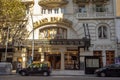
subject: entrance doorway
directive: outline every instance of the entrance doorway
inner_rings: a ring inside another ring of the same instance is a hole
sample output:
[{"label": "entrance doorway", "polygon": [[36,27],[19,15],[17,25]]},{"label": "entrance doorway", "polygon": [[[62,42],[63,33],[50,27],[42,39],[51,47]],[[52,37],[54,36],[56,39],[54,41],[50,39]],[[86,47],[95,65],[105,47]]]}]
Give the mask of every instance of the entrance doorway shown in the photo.
[{"label": "entrance doorway", "polygon": [[65,69],[68,70],[74,70],[79,69],[78,66],[78,62],[79,62],[77,57],[77,53],[71,52],[66,52],[65,55]]},{"label": "entrance doorway", "polygon": [[53,69],[60,69],[61,61],[61,54],[47,54],[46,57],[48,60],[49,61],[50,61],[52,68]]},{"label": "entrance doorway", "polygon": [[102,51],[93,51],[93,55],[95,56],[99,56],[100,58],[100,65],[102,68],[103,64],[102,53]]}]

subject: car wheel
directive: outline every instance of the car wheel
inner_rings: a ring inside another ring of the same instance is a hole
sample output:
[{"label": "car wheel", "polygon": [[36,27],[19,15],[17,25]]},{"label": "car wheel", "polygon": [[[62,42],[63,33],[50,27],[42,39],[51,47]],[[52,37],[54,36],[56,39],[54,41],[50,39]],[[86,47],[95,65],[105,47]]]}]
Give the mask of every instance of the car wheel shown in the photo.
[{"label": "car wheel", "polygon": [[21,73],[22,76],[25,76],[26,74],[23,70]]},{"label": "car wheel", "polygon": [[98,77],[100,76],[96,73],[95,76]]},{"label": "car wheel", "polygon": [[43,74],[44,76],[48,76],[48,72],[44,72]]},{"label": "car wheel", "polygon": [[105,77],[107,75],[103,72],[101,73],[100,74],[101,77]]}]

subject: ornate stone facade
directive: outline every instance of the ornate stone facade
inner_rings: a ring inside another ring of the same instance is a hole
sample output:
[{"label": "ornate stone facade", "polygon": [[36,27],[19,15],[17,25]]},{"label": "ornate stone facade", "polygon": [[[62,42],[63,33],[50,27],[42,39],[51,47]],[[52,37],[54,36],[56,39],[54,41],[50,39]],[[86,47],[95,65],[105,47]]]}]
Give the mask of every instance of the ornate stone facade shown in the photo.
[{"label": "ornate stone facade", "polygon": [[[28,39],[24,41],[22,45],[26,47],[27,50],[26,53],[27,56],[32,55],[33,59],[34,60],[41,61],[46,60],[50,61],[54,69],[79,69],[79,66],[83,66],[81,65],[84,64],[84,58],[80,58],[82,57],[89,56],[98,56],[102,57],[100,59],[102,64],[101,66],[114,63],[114,59],[118,56],[117,51],[116,37],[115,12],[114,8],[115,4],[114,0],[84,0],[39,0],[34,0],[33,4],[35,5],[31,7],[31,3],[26,5],[30,8],[27,8],[28,14],[27,12],[28,17],[28,21],[27,28],[30,33]],[[46,38],[42,39],[41,38],[42,34],[46,35]],[[50,3],[51,3],[51,5],[50,5],[46,5]],[[33,39],[35,41],[32,43]],[[53,6],[52,6],[53,3],[55,5]],[[34,47],[34,52],[33,49],[33,45]],[[59,5],[59,1],[61,1],[60,3]],[[62,36],[60,35],[64,35],[64,37]],[[27,0],[26,1],[25,5],[27,2]]]}]

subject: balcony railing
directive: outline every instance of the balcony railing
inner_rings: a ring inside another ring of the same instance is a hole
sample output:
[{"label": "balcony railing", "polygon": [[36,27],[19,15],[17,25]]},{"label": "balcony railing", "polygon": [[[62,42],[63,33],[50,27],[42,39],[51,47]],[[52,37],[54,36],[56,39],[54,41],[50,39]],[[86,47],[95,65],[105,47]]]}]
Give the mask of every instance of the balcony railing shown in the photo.
[{"label": "balcony railing", "polygon": [[114,14],[113,13],[103,12],[94,12],[93,14],[83,13],[78,13],[76,14],[76,18],[79,19],[92,18],[113,18],[114,16]]},{"label": "balcony railing", "polygon": [[50,8],[63,6],[67,4],[69,2],[66,0],[41,0],[40,2],[39,0],[39,5],[45,7]]},{"label": "balcony railing", "polygon": [[34,0],[21,0],[21,2],[23,2],[28,3],[26,2],[30,3],[28,2],[34,2]]},{"label": "balcony railing", "polygon": [[98,2],[104,2],[104,3],[110,0],[90,0],[95,3]]},{"label": "balcony railing", "polygon": [[74,3],[86,3],[90,2],[90,0],[73,0]]},{"label": "balcony railing", "polygon": [[[34,44],[35,46],[44,45],[64,45],[62,46],[67,45],[69,45],[67,46],[71,45],[85,47],[89,47],[90,45],[90,39],[57,39],[49,40],[45,40],[39,39],[41,40],[34,40]],[[24,41],[22,45],[25,46],[26,46],[29,45],[27,46],[31,45],[32,41],[33,40],[28,40]]]},{"label": "balcony railing", "polygon": [[34,0],[21,0],[21,2],[27,5],[29,5],[34,4]]},{"label": "balcony railing", "polygon": [[73,2],[78,4],[81,3],[86,3],[90,2],[95,3],[104,3],[110,0],[73,0]]}]

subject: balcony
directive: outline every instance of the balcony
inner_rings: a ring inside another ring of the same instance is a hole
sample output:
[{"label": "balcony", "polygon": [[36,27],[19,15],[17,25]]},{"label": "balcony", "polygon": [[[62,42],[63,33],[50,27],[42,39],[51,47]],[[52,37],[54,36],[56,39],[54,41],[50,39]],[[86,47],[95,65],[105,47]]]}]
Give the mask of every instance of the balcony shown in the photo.
[{"label": "balcony", "polygon": [[[36,39],[38,40],[33,40],[35,41],[34,45],[37,46],[43,45],[47,45],[56,46],[54,45],[59,46],[61,45],[62,46],[70,46],[70,45],[74,46],[85,47],[89,47],[90,45],[90,39],[58,39],[48,40],[40,39]],[[23,46],[27,46],[31,45],[32,40],[26,40],[22,43],[24,43]]]},{"label": "balcony", "polygon": [[76,16],[77,19],[92,19],[105,18],[114,18],[114,14],[113,13],[105,12],[94,12],[93,14],[83,13],[77,13]]},{"label": "balcony", "polygon": [[105,3],[110,0],[92,0],[93,3],[103,3],[103,2]]},{"label": "balcony", "polygon": [[91,1],[92,0],[73,0],[74,3],[87,3]]},{"label": "balcony", "polygon": [[79,5],[84,4],[86,4],[90,2],[90,0],[73,0],[73,3],[75,3]]},{"label": "balcony", "polygon": [[50,8],[54,8],[63,6],[67,4],[69,2],[66,0],[41,0],[40,2],[39,0],[39,5],[43,7]]},{"label": "balcony", "polygon": [[73,0],[74,3],[79,4],[85,4],[90,2],[93,3],[105,3],[110,0]]},{"label": "balcony", "polygon": [[34,0],[22,0],[20,1],[26,5],[29,5],[34,4]]}]

